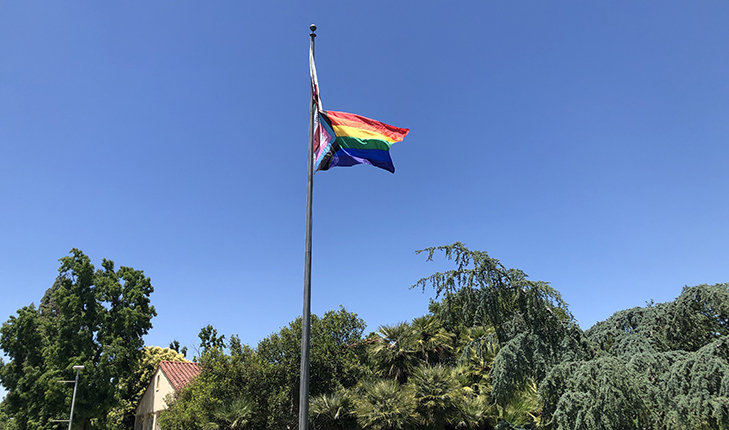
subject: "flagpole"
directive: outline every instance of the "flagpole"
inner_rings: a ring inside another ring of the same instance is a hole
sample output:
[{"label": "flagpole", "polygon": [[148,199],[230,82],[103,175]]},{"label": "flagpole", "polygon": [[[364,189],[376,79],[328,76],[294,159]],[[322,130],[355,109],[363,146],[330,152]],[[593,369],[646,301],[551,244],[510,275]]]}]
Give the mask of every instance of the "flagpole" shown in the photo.
[{"label": "flagpole", "polygon": [[[314,132],[313,128],[315,111],[314,106],[313,88],[310,84],[310,95],[309,102],[310,106],[309,117],[310,121],[309,132],[309,142],[307,162],[308,166],[307,189],[305,256],[304,283],[302,323],[301,354],[300,386],[299,397],[299,430],[308,430],[309,407],[310,347],[310,325],[311,291],[312,231],[313,173],[313,146]],[[316,25],[310,24],[310,52],[314,53],[314,46]]]}]

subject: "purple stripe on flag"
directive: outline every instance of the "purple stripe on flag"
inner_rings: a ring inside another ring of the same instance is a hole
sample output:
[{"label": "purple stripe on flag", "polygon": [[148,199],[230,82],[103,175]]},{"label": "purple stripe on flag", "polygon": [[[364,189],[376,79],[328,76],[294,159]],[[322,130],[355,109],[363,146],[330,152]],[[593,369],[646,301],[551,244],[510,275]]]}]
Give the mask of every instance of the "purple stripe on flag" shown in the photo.
[{"label": "purple stripe on flag", "polygon": [[388,151],[382,150],[363,150],[351,148],[340,148],[332,157],[329,167],[339,166],[343,167],[347,167],[359,164],[365,164],[375,166],[394,173],[394,166]]}]

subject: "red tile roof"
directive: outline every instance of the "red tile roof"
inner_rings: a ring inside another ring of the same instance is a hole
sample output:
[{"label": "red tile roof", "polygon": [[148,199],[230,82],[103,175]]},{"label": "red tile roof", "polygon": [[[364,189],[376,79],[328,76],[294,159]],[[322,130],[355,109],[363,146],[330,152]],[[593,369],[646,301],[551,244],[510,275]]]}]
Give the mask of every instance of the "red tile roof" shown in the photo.
[{"label": "red tile roof", "polygon": [[161,361],[159,364],[160,369],[162,370],[176,391],[180,390],[190,383],[191,380],[200,374],[201,368],[198,363],[190,362]]}]

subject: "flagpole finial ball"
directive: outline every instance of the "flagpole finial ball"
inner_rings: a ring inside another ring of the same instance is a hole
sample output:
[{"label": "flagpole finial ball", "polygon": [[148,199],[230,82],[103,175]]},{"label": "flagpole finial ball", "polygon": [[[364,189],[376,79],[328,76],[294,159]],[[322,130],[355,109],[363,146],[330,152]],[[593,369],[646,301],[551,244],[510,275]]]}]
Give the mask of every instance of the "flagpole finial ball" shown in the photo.
[{"label": "flagpole finial ball", "polygon": [[315,32],[317,30],[317,26],[315,24],[311,24],[310,27],[309,27],[312,32]]}]

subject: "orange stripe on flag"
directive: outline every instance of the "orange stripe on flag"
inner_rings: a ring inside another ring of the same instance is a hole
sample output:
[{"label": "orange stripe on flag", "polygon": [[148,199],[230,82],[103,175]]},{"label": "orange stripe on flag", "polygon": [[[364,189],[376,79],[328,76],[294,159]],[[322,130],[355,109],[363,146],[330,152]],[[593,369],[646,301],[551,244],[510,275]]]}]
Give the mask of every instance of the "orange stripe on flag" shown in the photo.
[{"label": "orange stripe on flag", "polygon": [[387,137],[389,141],[394,142],[402,141],[405,136],[409,133],[409,129],[396,127],[358,115],[343,112],[327,111],[327,115],[333,126],[343,126],[356,128],[379,134]]}]

